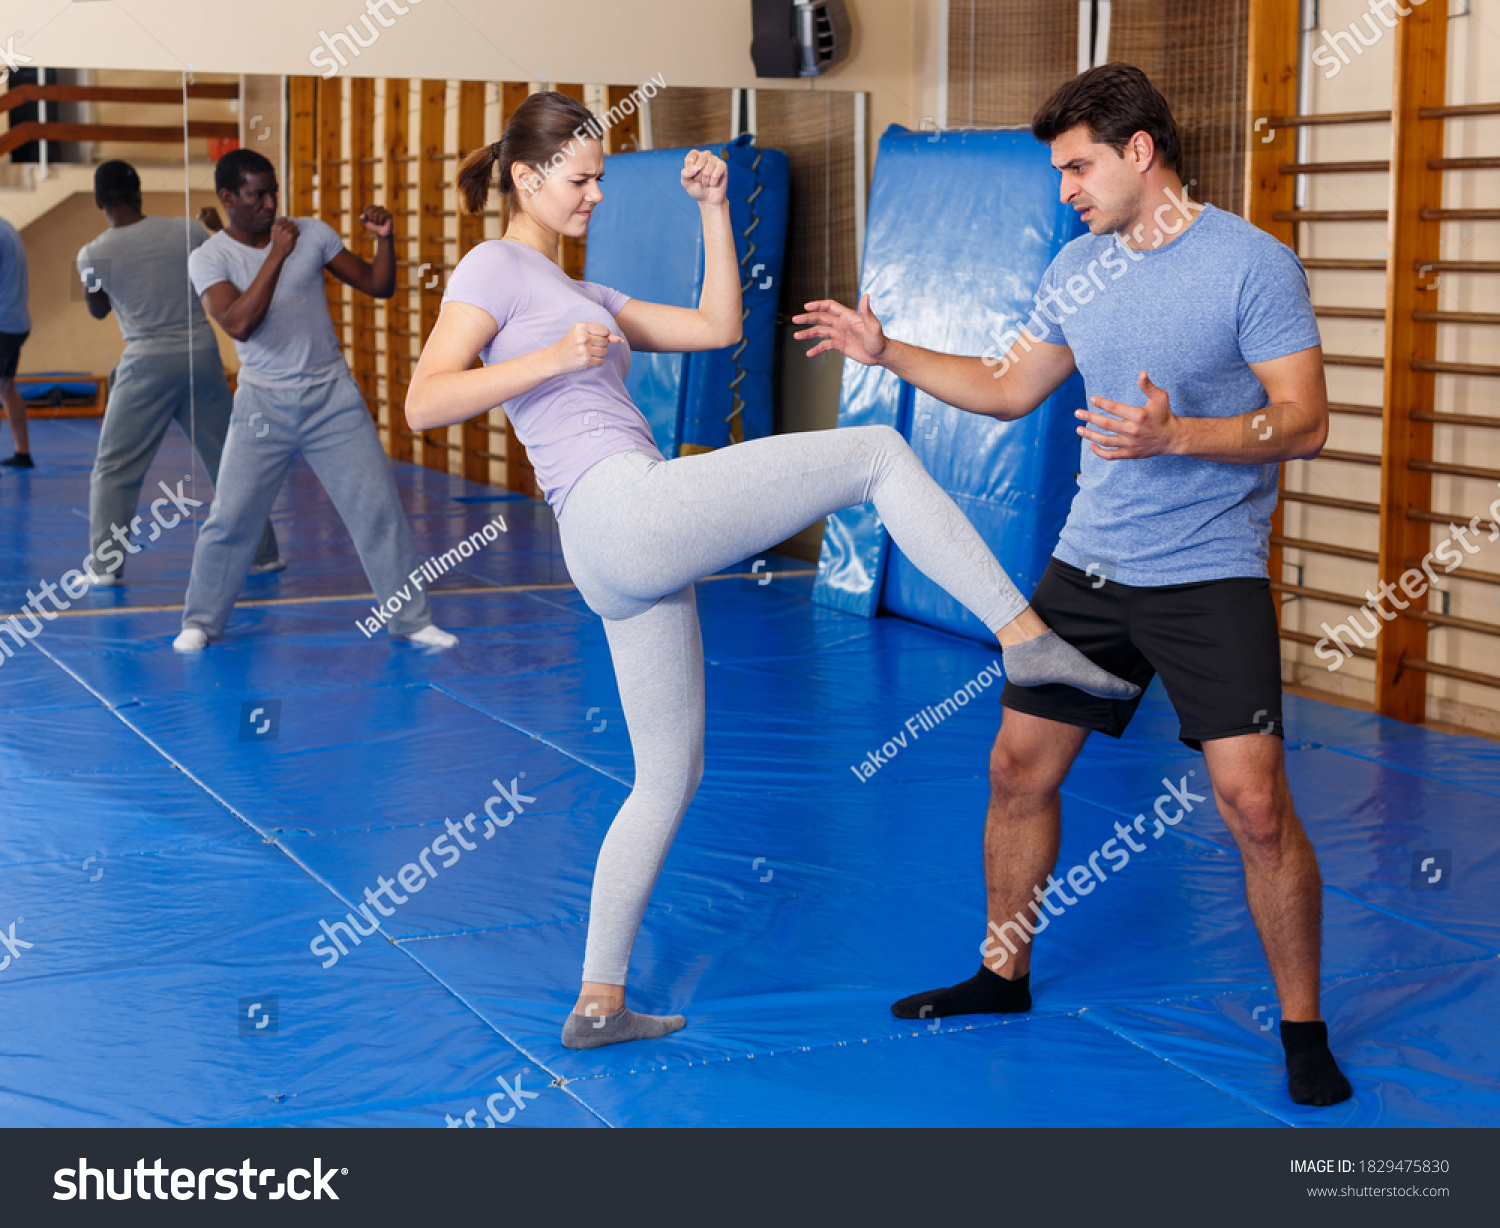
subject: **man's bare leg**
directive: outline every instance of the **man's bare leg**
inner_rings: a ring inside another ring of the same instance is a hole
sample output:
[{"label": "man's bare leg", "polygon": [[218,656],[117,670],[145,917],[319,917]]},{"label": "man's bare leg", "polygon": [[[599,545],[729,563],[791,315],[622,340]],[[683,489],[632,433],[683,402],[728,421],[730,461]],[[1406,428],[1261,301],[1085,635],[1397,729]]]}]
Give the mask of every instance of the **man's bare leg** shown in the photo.
[{"label": "man's bare leg", "polygon": [[1348,1098],[1352,1091],[1327,1047],[1327,1032],[1320,1015],[1321,880],[1314,850],[1297,817],[1285,774],[1283,742],[1276,736],[1250,734],[1203,743],[1218,810],[1239,849],[1244,864],[1247,901],[1263,945],[1281,1005],[1281,1033],[1286,1051],[1291,1095],[1300,1104],[1330,1105]]},{"label": "man's bare leg", "polygon": [[26,406],[13,380],[2,380],[0,384],[0,403],[3,403],[7,419],[14,437],[14,451],[19,456],[29,456],[29,430]]},{"label": "man's bare leg", "polygon": [[1044,889],[1056,861],[1060,839],[1060,786],[1090,731],[1007,709],[990,758],[991,797],[986,822],[984,846],[988,920],[983,947],[985,961],[977,975],[958,985],[914,995],[893,1005],[893,1012],[903,1018],[934,1018],[971,1013],[1011,1013],[1029,1009],[1029,934],[1016,916],[1035,921],[1036,889]]}]

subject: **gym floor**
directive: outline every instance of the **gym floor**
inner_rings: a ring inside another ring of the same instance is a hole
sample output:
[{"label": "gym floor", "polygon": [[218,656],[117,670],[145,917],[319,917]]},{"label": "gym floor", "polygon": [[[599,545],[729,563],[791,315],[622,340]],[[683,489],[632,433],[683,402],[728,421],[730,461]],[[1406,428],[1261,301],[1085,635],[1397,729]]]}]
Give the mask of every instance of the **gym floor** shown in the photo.
[{"label": "gym floor", "polygon": [[[1205,775],[1157,686],[1124,740],[1091,739],[1065,786],[1061,875],[1096,854],[1092,891],[1059,896],[1034,964],[1031,1015],[912,1023],[890,1016],[896,997],[970,976],[980,961],[985,760],[1000,715],[986,646],[890,616],[867,621],[810,603],[810,565],[773,557],[752,579],[731,572],[698,585],[707,662],[708,771],[659,881],[633,957],[630,1005],[688,1016],[688,1028],[664,1040],[572,1053],[558,1041],[580,974],[593,858],[633,771],[601,625],[568,585],[546,505],[403,463],[394,466],[421,557],[439,556],[499,513],[507,532],[435,584],[434,614],[462,643],[438,653],[358,630],[374,603],[344,530],[309,470],[296,461],[274,515],[290,570],[250,579],[224,639],[196,658],[173,653],[195,528],[180,524],[129,561],[125,586],[89,592],[0,662],[0,1053],[0,1125],[999,1126],[1494,1126],[1500,1123],[1500,746],[1289,695],[1288,774],[1325,876],[1324,1012],[1355,1098],[1330,1110],[1293,1106],[1286,1092],[1273,989],[1245,904],[1239,860],[1210,800],[1161,825]],[[40,581],[58,582],[87,552],[87,485],[99,423],[52,419],[32,423],[36,470],[0,477],[0,614],[17,613]],[[195,470],[185,439],[173,430],[146,482],[148,493]],[[1125,864],[1096,856],[1120,822],[1141,846]],[[370,888],[381,929],[355,942],[348,923]],[[919,717],[975,681],[973,699],[928,729]]]}]

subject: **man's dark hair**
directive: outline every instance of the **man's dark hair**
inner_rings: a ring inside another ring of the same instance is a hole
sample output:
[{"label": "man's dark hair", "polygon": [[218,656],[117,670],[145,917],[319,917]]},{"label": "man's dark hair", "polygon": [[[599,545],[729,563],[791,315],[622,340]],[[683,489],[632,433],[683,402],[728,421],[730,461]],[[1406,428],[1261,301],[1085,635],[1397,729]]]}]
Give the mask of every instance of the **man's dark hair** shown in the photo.
[{"label": "man's dark hair", "polygon": [[139,206],[141,198],[141,184],[137,171],[130,163],[120,160],[111,160],[101,164],[96,168],[94,176],[94,196],[97,205],[102,208],[134,205]]},{"label": "man's dark hair", "polygon": [[1167,101],[1139,68],[1123,63],[1109,63],[1083,72],[1059,88],[1037,111],[1032,121],[1032,131],[1037,140],[1048,144],[1075,127],[1086,126],[1095,141],[1109,146],[1122,155],[1133,134],[1144,131],[1151,136],[1162,162],[1181,175],[1181,141]]},{"label": "man's dark hair", "polygon": [[270,174],[274,176],[275,168],[267,158],[255,151],[244,149],[236,149],[228,152],[217,161],[215,168],[215,191],[229,190],[233,192],[238,190],[249,174]]}]

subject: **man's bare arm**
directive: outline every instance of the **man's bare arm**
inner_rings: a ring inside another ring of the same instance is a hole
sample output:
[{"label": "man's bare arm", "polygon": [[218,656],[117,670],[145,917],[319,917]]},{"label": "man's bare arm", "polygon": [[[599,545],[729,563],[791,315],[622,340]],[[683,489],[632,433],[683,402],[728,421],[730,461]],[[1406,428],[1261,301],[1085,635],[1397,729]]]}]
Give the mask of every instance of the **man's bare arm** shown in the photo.
[{"label": "man's bare arm", "polygon": [[1313,347],[1273,360],[1249,365],[1267,392],[1267,407],[1231,417],[1179,416],[1172,412],[1167,392],[1151,383],[1146,371],[1137,379],[1147,404],[1135,406],[1100,398],[1090,399],[1095,410],[1079,409],[1075,414],[1084,424],[1077,429],[1102,459],[1124,460],[1168,453],[1230,464],[1261,464],[1316,457],[1327,439],[1328,411],[1321,347]]},{"label": "man's bare arm", "polygon": [[1003,420],[1013,420],[1032,412],[1076,370],[1072,353],[1066,346],[1044,343],[1023,332],[1005,356],[992,359],[949,355],[887,338],[864,295],[858,313],[829,299],[807,303],[805,312],[793,317],[793,322],[807,326],[793,335],[797,339],[818,339],[809,358],[833,349],[866,365],[880,365],[939,400],[957,408]]}]

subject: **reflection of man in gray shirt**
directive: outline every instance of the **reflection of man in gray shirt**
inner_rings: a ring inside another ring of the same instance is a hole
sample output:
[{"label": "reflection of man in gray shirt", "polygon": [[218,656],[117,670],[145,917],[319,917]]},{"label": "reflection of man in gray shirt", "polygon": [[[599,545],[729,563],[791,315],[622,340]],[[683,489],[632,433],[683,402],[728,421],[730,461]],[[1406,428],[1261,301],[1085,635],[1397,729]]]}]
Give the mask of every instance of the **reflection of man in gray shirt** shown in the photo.
[{"label": "reflection of man in gray shirt", "polygon": [[[95,171],[95,200],[109,221],[109,229],[79,250],[77,264],[90,314],[98,320],[114,312],[125,341],[124,353],[113,373],[90,489],[90,555],[83,570],[98,583],[111,584],[121,579],[126,556],[142,549],[131,538],[143,480],[172,421],[176,420],[200,455],[211,479],[216,483],[232,402],[212,328],[189,286],[187,254],[208,240],[208,232],[196,220],[143,216],[139,175],[129,163],[110,160]],[[277,542],[268,522],[264,522],[254,563],[256,571],[280,570]]]}]

